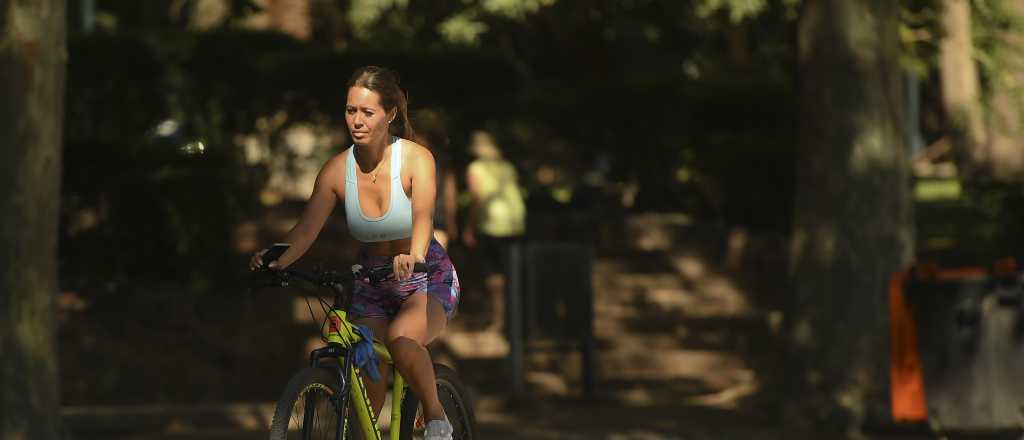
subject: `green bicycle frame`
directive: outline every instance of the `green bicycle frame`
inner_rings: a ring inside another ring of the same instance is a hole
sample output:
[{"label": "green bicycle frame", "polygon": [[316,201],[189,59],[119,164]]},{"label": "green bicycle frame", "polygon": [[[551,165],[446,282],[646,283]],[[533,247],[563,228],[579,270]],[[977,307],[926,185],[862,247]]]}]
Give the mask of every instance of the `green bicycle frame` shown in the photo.
[{"label": "green bicycle frame", "polygon": [[[350,384],[350,398],[356,414],[358,424],[365,440],[384,440],[380,430],[377,426],[377,418],[371,409],[372,405],[358,367],[353,364],[348,373]],[[398,440],[401,429],[401,409],[404,398],[405,381],[394,366],[390,353],[385,346],[378,341],[374,340],[373,347],[382,364],[390,366],[393,374],[393,382],[391,408],[390,440]],[[363,341],[362,335],[355,331],[355,325],[348,321],[345,310],[331,309],[328,313],[329,329],[327,337],[329,346],[340,346],[346,348],[351,348],[357,343]],[[347,432],[349,427],[346,419],[341,421],[343,425],[343,439]],[[344,359],[339,358],[339,367],[344,372],[345,366]]]}]

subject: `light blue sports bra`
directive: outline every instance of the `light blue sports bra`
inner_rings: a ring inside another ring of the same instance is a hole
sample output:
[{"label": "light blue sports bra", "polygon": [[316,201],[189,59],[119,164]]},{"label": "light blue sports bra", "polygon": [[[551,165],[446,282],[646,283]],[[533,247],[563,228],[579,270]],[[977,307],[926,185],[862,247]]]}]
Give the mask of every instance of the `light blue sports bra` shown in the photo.
[{"label": "light blue sports bra", "polygon": [[401,138],[394,137],[391,145],[390,186],[389,206],[383,216],[376,218],[367,217],[363,212],[360,203],[356,172],[356,160],[354,156],[355,145],[349,149],[346,168],[345,205],[346,214],[349,231],[353,237],[361,242],[377,242],[397,240],[411,237],[412,231],[412,208],[410,198],[406,195],[401,182],[401,169],[402,147]]}]

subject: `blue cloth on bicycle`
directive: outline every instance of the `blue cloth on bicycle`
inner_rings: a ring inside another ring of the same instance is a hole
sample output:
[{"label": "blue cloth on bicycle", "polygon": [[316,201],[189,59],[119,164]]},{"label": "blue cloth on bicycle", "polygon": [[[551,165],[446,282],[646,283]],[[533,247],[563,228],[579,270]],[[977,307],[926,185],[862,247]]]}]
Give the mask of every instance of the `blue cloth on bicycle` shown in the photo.
[{"label": "blue cloth on bicycle", "polygon": [[363,340],[355,344],[351,349],[354,364],[366,373],[372,381],[376,382],[380,381],[380,374],[378,368],[378,358],[373,345],[373,332],[369,327],[362,325],[355,325],[356,332],[363,336]]}]

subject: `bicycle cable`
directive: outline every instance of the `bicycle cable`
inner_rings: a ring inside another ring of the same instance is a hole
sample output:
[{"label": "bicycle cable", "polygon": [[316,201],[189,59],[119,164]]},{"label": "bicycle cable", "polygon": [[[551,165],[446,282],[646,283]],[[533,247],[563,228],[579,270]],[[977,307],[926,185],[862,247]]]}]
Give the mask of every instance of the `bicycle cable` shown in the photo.
[{"label": "bicycle cable", "polygon": [[319,327],[319,335],[322,342],[327,342],[327,337],[324,333],[324,328],[329,319],[328,315],[332,307],[329,303],[311,289],[304,287],[295,287],[296,290],[302,295],[313,322],[317,321],[316,315],[312,308],[310,301],[310,297],[315,298],[318,302],[322,310],[324,317]]}]

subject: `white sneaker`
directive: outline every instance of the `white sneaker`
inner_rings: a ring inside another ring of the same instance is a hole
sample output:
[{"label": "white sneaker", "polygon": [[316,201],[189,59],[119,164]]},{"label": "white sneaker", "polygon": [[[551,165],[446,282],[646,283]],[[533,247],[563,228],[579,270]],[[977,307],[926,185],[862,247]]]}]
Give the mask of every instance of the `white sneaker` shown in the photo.
[{"label": "white sneaker", "polygon": [[446,420],[432,420],[427,423],[425,431],[425,440],[453,440],[452,433],[453,435],[453,429],[450,423]]}]

